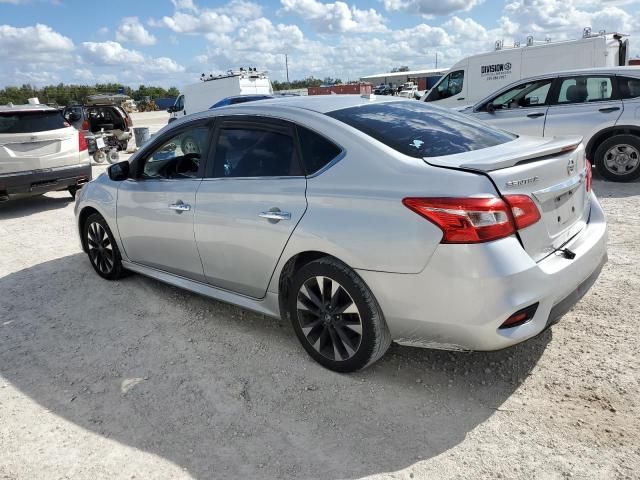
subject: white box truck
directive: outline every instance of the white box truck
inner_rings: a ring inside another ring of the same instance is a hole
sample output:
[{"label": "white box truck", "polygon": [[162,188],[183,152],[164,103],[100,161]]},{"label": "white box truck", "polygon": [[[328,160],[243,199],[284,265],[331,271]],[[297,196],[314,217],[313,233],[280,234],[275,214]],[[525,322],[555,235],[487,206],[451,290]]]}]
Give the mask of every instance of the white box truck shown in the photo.
[{"label": "white box truck", "polygon": [[178,96],[174,105],[168,109],[170,116],[169,123],[183,116],[207,110],[218,101],[230,96],[257,94],[273,95],[273,91],[271,83],[266,72],[259,72],[254,68],[252,69],[242,69],[235,71],[230,70],[227,74],[207,77],[203,74],[199,82],[185,86],[182,93]]},{"label": "white box truck", "polygon": [[468,57],[456,63],[421,99],[439,106],[452,107],[461,107],[475,103],[500,88],[523,78],[562,70],[584,68],[622,66],[627,65],[629,53],[628,41],[623,34],[602,32],[592,35],[590,28],[585,28],[582,39],[555,42],[545,41],[537,44],[530,35],[527,39],[526,45],[521,47],[517,42],[512,48],[504,48],[501,41],[496,42],[495,51]]}]

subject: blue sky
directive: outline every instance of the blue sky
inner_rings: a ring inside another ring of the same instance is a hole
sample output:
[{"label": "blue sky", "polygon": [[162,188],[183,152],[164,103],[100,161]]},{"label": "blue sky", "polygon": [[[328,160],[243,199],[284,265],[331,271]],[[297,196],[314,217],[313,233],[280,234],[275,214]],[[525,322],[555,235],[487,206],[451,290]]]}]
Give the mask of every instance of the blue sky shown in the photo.
[{"label": "blue sky", "polygon": [[143,83],[181,86],[196,80],[200,73],[212,73],[242,66],[253,66],[270,71],[273,79],[284,79],[284,53],[289,54],[290,78],[301,78],[308,75],[354,79],[362,75],[387,71],[396,66],[407,65],[413,69],[433,67],[436,51],[440,66],[448,66],[467,55],[490,50],[497,38],[508,44],[532,34],[541,40],[547,35],[556,40],[579,37],[584,26],[631,34],[632,54],[640,53],[640,39],[636,45],[634,30],[640,19],[640,0],[363,0],[341,1],[305,0],[274,0],[259,3],[248,0],[211,1],[185,0],[110,1],[102,7],[90,7],[94,2],[63,0],[0,0],[0,86],[67,82],[88,83],[116,81],[131,85]]}]

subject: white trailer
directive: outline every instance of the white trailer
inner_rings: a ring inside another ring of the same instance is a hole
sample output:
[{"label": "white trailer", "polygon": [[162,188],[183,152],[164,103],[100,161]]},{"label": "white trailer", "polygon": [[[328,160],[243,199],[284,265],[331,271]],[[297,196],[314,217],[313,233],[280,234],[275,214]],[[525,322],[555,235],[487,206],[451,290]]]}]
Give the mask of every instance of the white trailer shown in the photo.
[{"label": "white trailer", "polygon": [[183,116],[207,110],[218,101],[231,96],[255,94],[262,94],[269,95],[273,94],[272,86],[266,72],[258,72],[254,69],[241,69],[237,71],[230,71],[224,75],[206,77],[204,73],[199,82],[185,86],[182,93],[178,96],[174,105],[168,109],[170,116],[169,123]]},{"label": "white trailer", "polygon": [[628,41],[623,34],[602,32],[592,35],[590,28],[585,28],[582,39],[554,42],[547,41],[540,43],[535,43],[532,36],[528,37],[525,47],[515,43],[514,48],[505,48],[500,41],[496,42],[496,51],[467,57],[453,65],[447,75],[443,76],[437,84],[420,99],[444,107],[461,107],[475,103],[498,89],[522,78],[550,73],[555,71],[583,68],[623,66],[628,63]]}]

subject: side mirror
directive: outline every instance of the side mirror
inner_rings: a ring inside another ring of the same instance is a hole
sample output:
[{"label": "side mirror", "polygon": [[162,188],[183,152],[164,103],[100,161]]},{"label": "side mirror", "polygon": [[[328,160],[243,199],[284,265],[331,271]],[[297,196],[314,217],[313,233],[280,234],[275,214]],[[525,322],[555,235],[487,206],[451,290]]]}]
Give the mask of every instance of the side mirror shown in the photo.
[{"label": "side mirror", "polygon": [[486,109],[487,113],[493,114],[495,111],[495,107],[493,103],[494,102],[490,102],[486,105]]},{"label": "side mirror", "polygon": [[125,180],[129,178],[130,170],[130,165],[128,161],[123,161],[112,165],[108,167],[107,171],[109,178],[113,181],[121,181]]},{"label": "side mirror", "polygon": [[174,108],[175,107],[172,106],[168,107],[166,111],[169,113],[173,113],[174,109]]}]

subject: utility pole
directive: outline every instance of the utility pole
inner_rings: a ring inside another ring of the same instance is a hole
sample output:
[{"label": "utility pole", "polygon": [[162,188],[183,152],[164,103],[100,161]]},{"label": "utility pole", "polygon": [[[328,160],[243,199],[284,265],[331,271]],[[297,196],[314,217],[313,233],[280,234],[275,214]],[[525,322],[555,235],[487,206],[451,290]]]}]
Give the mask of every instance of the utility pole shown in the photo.
[{"label": "utility pole", "polygon": [[436,50],[435,55],[435,69],[439,68],[438,67],[438,53]]},{"label": "utility pole", "polygon": [[289,79],[288,62],[288,54],[285,54],[285,59],[286,73],[287,83],[289,83]]}]

